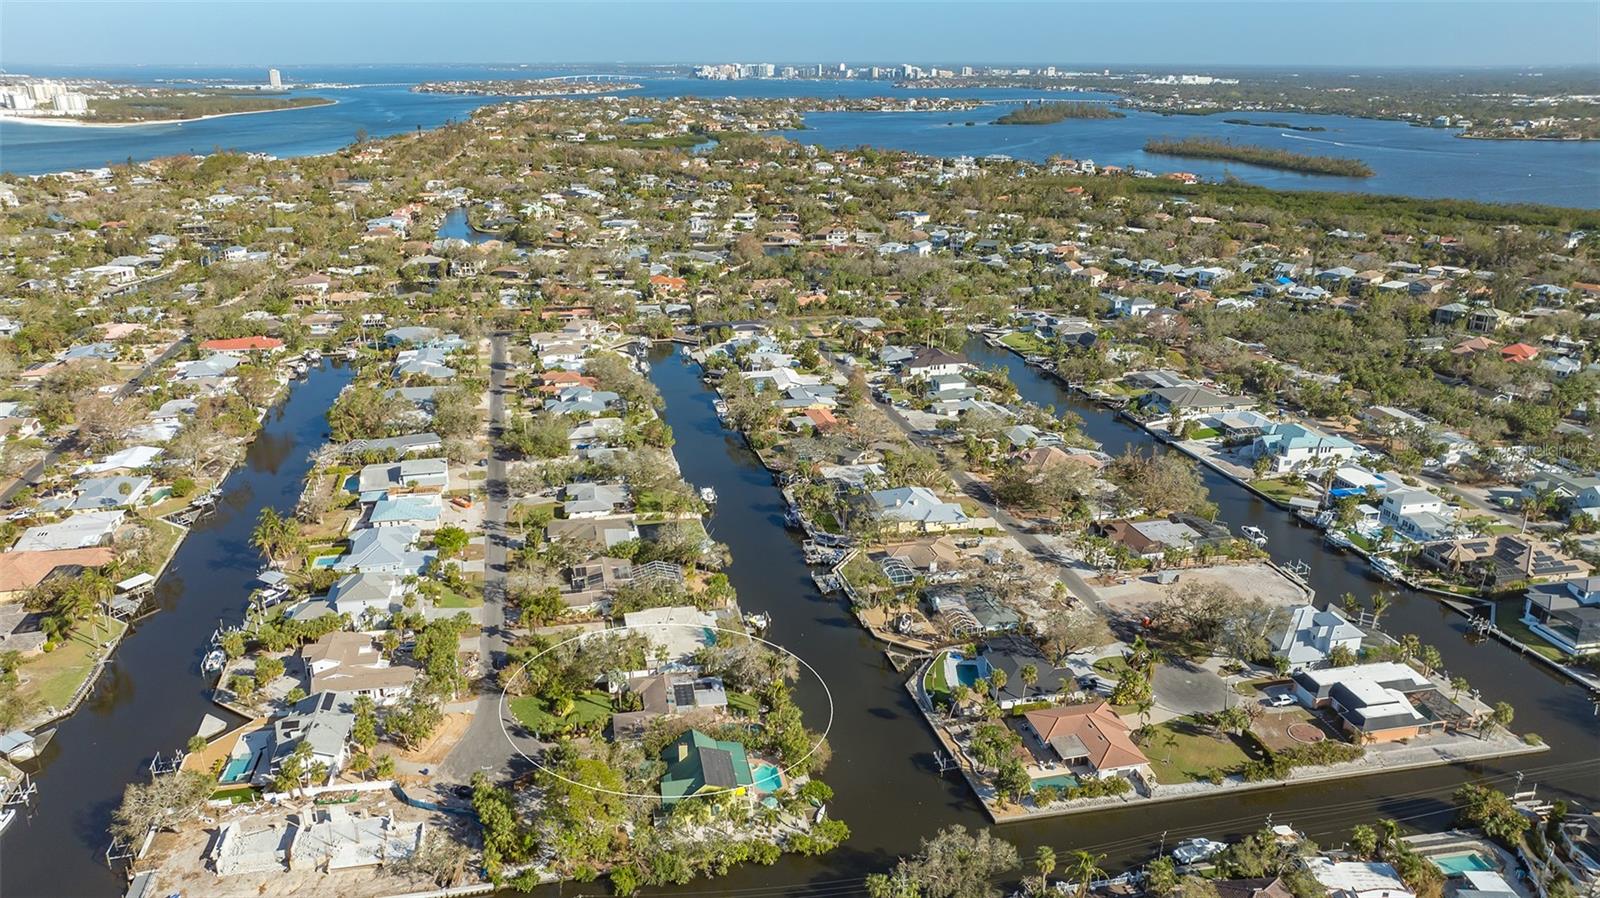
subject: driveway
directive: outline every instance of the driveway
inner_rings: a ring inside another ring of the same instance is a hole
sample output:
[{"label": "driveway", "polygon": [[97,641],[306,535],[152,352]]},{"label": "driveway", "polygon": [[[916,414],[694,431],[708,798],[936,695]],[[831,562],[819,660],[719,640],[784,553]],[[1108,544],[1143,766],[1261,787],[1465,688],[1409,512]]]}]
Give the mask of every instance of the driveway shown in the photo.
[{"label": "driveway", "polygon": [[1157,665],[1152,678],[1153,694],[1156,705],[1173,717],[1180,717],[1199,712],[1216,712],[1222,710],[1230,699],[1228,686],[1224,679],[1212,671],[1185,661],[1165,661]]}]

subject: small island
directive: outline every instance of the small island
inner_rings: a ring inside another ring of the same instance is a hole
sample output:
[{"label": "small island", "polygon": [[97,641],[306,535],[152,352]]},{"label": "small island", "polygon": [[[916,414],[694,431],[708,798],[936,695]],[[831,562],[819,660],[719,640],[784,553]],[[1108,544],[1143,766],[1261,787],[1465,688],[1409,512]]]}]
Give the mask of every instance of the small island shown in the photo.
[{"label": "small island", "polygon": [[995,120],[994,125],[1034,125],[1055,123],[1068,119],[1118,119],[1126,117],[1124,113],[1105,104],[1082,102],[1042,102],[1030,104],[1025,104]]},{"label": "small island", "polygon": [[642,88],[642,83],[602,78],[586,79],[564,78],[476,80],[423,82],[412,87],[413,92],[461,95],[479,95],[513,97],[567,96],[590,95]]},{"label": "small island", "polygon": [[1342,157],[1301,154],[1275,148],[1198,138],[1188,138],[1177,140],[1151,139],[1144,145],[1144,151],[1152,154],[1239,162],[1269,168],[1313,174],[1360,178],[1371,177],[1375,172],[1361,160]]},{"label": "small island", "polygon": [[74,119],[87,124],[147,124],[186,121],[222,116],[313,107],[334,104],[332,99],[308,96],[296,97],[268,96],[239,92],[214,93],[150,94],[96,99],[88,112]]},{"label": "small island", "polygon": [[1259,122],[1241,118],[1222,119],[1225,124],[1259,127],[1264,127],[1305,132],[1322,132],[1328,130],[1324,127],[1313,125],[1298,125],[1281,121],[1275,121]]}]

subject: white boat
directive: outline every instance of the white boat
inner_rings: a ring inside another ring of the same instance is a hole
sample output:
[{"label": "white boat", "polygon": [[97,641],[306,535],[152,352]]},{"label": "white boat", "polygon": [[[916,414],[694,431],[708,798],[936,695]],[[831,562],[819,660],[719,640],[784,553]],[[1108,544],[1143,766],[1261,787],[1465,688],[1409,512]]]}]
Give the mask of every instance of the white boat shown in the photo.
[{"label": "white boat", "polygon": [[744,623],[753,631],[759,633],[764,631],[770,626],[771,620],[770,616],[764,613],[748,613],[744,615]]},{"label": "white boat", "polygon": [[1346,550],[1354,547],[1354,543],[1345,535],[1339,531],[1334,529],[1330,529],[1324,532],[1324,542],[1335,549]]},{"label": "white boat", "polygon": [[1240,527],[1240,534],[1254,544],[1259,547],[1265,546],[1268,541],[1266,534],[1259,528],[1252,525],[1245,525]]},{"label": "white boat", "polygon": [[16,815],[16,810],[8,808],[0,812],[0,833],[3,833],[14,819]]},{"label": "white boat", "polygon": [[718,502],[718,497],[714,488],[708,486],[700,489],[699,494],[701,499],[708,505],[714,505]]},{"label": "white boat", "polygon": [[305,357],[308,362],[315,363],[320,362],[322,358],[322,354],[318,350],[312,349],[305,352]]},{"label": "white boat", "polygon": [[1191,838],[1178,843],[1171,852],[1173,860],[1182,866],[1197,863],[1208,859],[1220,853],[1227,848],[1227,844],[1204,838]]},{"label": "white boat", "polygon": [[226,654],[220,649],[214,649],[205,656],[202,662],[202,672],[206,674],[211,674],[216,673],[222,670],[226,663]]},{"label": "white boat", "polygon": [[1399,582],[1403,577],[1403,570],[1400,565],[1388,557],[1379,555],[1371,555],[1369,559],[1369,563],[1373,570],[1383,579],[1390,582]]}]

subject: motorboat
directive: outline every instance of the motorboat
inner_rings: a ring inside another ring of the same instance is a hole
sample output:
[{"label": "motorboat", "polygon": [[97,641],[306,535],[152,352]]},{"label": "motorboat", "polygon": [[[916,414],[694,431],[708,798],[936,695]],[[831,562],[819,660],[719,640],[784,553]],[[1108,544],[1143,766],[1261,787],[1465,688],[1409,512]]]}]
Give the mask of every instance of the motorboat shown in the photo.
[{"label": "motorboat", "polygon": [[1173,849],[1171,853],[1173,860],[1181,865],[1195,864],[1213,857],[1225,850],[1228,846],[1224,843],[1204,838],[1191,838],[1179,842]]},{"label": "motorboat", "polygon": [[713,487],[707,486],[699,489],[699,495],[702,501],[709,505],[715,505],[718,500],[717,493]]},{"label": "motorboat", "polygon": [[746,613],[743,618],[744,622],[749,629],[758,633],[763,632],[771,625],[771,620],[770,615],[763,613]]},{"label": "motorboat", "polygon": [[1347,550],[1354,547],[1354,543],[1343,533],[1335,529],[1328,529],[1324,535],[1324,542],[1331,547],[1340,550]]},{"label": "motorboat", "polygon": [[1245,525],[1240,527],[1240,533],[1243,537],[1259,547],[1264,547],[1269,540],[1263,530],[1258,527],[1251,525]]},{"label": "motorboat", "polygon": [[1398,582],[1403,579],[1404,572],[1401,566],[1390,557],[1379,555],[1371,555],[1369,559],[1369,563],[1375,573],[1388,582]]},{"label": "motorboat", "polygon": [[220,672],[226,664],[227,657],[225,652],[220,648],[209,651],[202,661],[202,672],[206,674],[214,674]]}]

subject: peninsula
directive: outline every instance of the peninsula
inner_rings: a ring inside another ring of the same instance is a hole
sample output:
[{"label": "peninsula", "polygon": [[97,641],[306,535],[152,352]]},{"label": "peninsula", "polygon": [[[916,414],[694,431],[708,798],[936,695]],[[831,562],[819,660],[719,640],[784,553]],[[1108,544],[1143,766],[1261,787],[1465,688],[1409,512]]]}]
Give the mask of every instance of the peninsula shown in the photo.
[{"label": "peninsula", "polygon": [[1231,161],[1290,171],[1312,174],[1363,178],[1372,176],[1375,172],[1361,160],[1342,157],[1308,155],[1267,147],[1198,138],[1176,139],[1150,139],[1144,146],[1144,152],[1152,154]]}]

